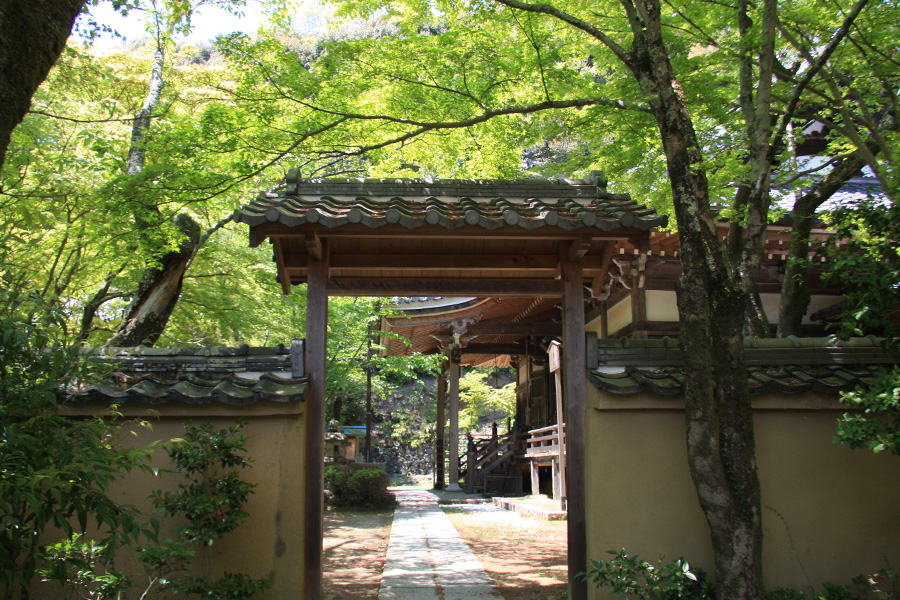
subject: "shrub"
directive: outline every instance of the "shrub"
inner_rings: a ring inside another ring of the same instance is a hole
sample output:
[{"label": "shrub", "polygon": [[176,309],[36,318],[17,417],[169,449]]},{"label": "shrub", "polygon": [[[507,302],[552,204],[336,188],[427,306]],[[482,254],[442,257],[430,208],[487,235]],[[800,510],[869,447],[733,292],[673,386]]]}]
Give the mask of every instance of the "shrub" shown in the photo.
[{"label": "shrub", "polygon": [[618,551],[608,551],[614,558],[607,560],[592,561],[592,565],[584,575],[584,579],[601,587],[610,587],[614,595],[637,600],[714,600],[714,590],[707,580],[705,572],[699,569],[691,570],[689,564],[680,558],[673,563],[653,565],[637,556],[628,556],[624,548]]},{"label": "shrub", "polygon": [[[243,509],[255,485],[241,479],[238,471],[249,464],[245,448],[246,438],[240,431],[244,423],[240,421],[227,428],[215,431],[209,422],[196,426],[187,423],[184,438],[173,440],[166,449],[177,471],[184,474],[184,482],[179,484],[177,491],[157,491],[151,496],[158,513],[171,517],[184,517],[186,522],[176,528],[176,540],[167,539],[143,549],[140,559],[148,573],[149,583],[143,598],[155,584],[184,594],[228,600],[245,600],[269,587],[268,580],[252,578],[242,573],[226,573],[217,579],[213,576],[211,547],[216,540],[233,531],[250,515]],[[187,569],[196,551],[189,547],[199,543],[206,556],[206,574],[200,577],[183,574],[171,576]]]},{"label": "shrub", "polygon": [[[149,470],[149,449],[129,449],[119,442],[119,427],[101,417],[86,419],[67,418],[59,413],[59,394],[65,385],[93,379],[91,366],[74,346],[67,346],[64,315],[37,295],[27,295],[6,271],[0,271],[0,475],[0,598],[30,597],[32,585],[37,576],[64,584],[76,581],[86,583],[97,569],[96,587],[106,586],[100,579],[120,546],[136,539],[142,531],[138,510],[109,496],[110,486],[133,469]],[[84,536],[89,529],[98,533],[95,540]]]},{"label": "shrub", "polygon": [[394,501],[393,497],[387,490],[389,478],[386,472],[380,469],[368,468],[354,470],[347,466],[328,465],[325,470],[325,487],[332,493],[329,502],[332,506],[341,507],[374,509],[383,508],[393,505]]}]

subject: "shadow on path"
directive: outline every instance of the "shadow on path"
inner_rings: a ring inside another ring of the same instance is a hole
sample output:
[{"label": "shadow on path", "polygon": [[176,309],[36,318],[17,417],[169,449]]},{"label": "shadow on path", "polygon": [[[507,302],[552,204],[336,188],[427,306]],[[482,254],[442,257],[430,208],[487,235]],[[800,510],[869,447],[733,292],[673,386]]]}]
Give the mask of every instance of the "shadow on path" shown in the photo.
[{"label": "shadow on path", "polygon": [[426,490],[395,490],[398,506],[395,511],[379,595],[379,600],[476,600],[501,598],[492,581],[439,506],[437,497]]}]

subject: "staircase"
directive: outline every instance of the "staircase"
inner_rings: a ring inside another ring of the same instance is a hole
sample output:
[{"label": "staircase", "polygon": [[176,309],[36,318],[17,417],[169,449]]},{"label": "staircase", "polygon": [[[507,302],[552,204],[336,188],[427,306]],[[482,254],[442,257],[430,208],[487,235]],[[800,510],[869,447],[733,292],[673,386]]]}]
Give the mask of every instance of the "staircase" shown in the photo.
[{"label": "staircase", "polygon": [[506,434],[498,437],[495,429],[492,436],[476,438],[469,435],[466,452],[460,456],[460,478],[467,493],[480,493],[490,496],[514,495],[522,493],[522,470],[515,468],[519,461],[517,459],[524,456],[527,434]]}]

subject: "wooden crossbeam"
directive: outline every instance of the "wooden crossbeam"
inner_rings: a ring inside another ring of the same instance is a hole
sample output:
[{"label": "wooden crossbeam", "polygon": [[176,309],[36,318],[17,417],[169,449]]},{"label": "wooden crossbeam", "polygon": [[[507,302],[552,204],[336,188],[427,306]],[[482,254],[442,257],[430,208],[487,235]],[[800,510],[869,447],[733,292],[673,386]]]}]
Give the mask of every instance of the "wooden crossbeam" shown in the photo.
[{"label": "wooden crossbeam", "polygon": [[[332,271],[336,269],[359,270],[414,270],[418,271],[437,270],[469,271],[478,270],[499,270],[517,272],[524,272],[536,270],[544,271],[557,270],[560,258],[556,255],[502,254],[481,255],[463,254],[404,254],[398,253],[384,254],[370,253],[368,254],[330,254],[329,259],[329,267]],[[307,255],[296,253],[284,254],[284,263],[287,268],[305,268],[307,263]],[[585,256],[582,262],[585,270],[600,271],[605,266],[600,256]]]},{"label": "wooden crossbeam", "polygon": [[329,296],[450,296],[501,297],[560,297],[564,294],[562,282],[558,280],[530,278],[496,278],[488,279],[466,278],[367,278],[331,277],[326,284]]},{"label": "wooden crossbeam", "polygon": [[499,356],[506,355],[523,356],[529,354],[528,350],[525,344],[502,344],[496,343],[494,344],[469,344],[461,348],[461,353],[465,355],[495,355]]},{"label": "wooden crossbeam", "polygon": [[362,224],[346,224],[332,230],[324,226],[308,224],[300,227],[289,227],[281,223],[274,222],[252,226],[251,230],[257,238],[257,244],[270,237],[294,237],[308,231],[316,231],[321,237],[342,238],[390,238],[395,239],[410,238],[419,239],[426,237],[434,239],[443,238],[475,238],[481,240],[493,239],[554,240],[580,240],[583,235],[588,235],[594,240],[610,240],[614,241],[644,238],[647,233],[636,228],[620,228],[610,231],[605,231],[592,227],[568,231],[551,227],[545,227],[529,230],[516,226],[504,227],[492,230],[487,230],[479,226],[465,225],[451,230],[440,226],[426,226],[410,229],[402,225],[388,225],[374,229]]},{"label": "wooden crossbeam", "polygon": [[466,336],[485,335],[508,336],[562,336],[562,323],[543,323],[479,323],[471,325],[467,328]]}]

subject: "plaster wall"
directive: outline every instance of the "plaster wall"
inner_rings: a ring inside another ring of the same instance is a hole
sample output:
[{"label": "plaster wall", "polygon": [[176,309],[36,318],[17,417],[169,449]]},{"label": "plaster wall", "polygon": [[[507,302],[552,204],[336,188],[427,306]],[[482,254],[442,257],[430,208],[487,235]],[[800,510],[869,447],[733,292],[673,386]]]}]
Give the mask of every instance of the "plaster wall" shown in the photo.
[{"label": "plaster wall", "polygon": [[658,290],[645,290],[647,321],[675,322],[679,321],[679,313],[677,305],[676,291]]},{"label": "plaster wall", "polygon": [[[647,317],[647,321],[676,322],[680,319],[677,305],[676,292],[667,290],[645,290]],[[770,323],[775,324],[779,322],[779,313],[780,295],[763,293],[760,297]],[[812,323],[808,316],[821,309],[832,305],[840,300],[840,296],[828,295],[814,295],[811,299],[807,314],[803,319],[803,323]],[[620,326],[623,327],[631,323],[629,314],[629,319]],[[618,331],[621,327],[611,328],[610,331]]]},{"label": "plaster wall", "polygon": [[585,332],[590,332],[597,333],[598,337],[602,337],[602,317],[599,316],[586,323],[585,328]]},{"label": "plaster wall", "polygon": [[[764,585],[821,590],[824,582],[847,584],[856,575],[876,572],[887,565],[900,565],[900,459],[832,444],[837,411],[833,399],[806,393],[803,398],[773,395],[754,401],[757,453],[762,493],[764,532]],[[713,560],[708,528],[697,501],[687,465],[684,437],[684,417],[680,400],[647,395],[605,397],[591,385],[586,426],[586,475],[588,546],[588,559],[608,558],[606,551],[622,548],[653,562],[665,554],[667,563],[681,557],[713,574]],[[608,592],[589,587],[591,598],[610,598]]]},{"label": "plaster wall", "polygon": [[629,296],[618,303],[611,307],[607,310],[608,330],[611,334],[631,324],[633,320],[632,318],[631,297]]},{"label": "plaster wall", "polygon": [[[213,577],[219,577],[225,572],[242,573],[269,581],[271,589],[253,597],[262,600],[295,597],[303,582],[302,562],[304,505],[304,416],[302,403],[294,402],[279,406],[257,404],[246,407],[211,406],[189,407],[159,407],[160,417],[145,417],[153,428],[123,426],[125,438],[138,447],[183,436],[186,422],[193,421],[196,425],[210,420],[216,430],[231,426],[239,418],[245,421],[242,432],[247,438],[246,450],[252,463],[241,471],[241,478],[256,485],[246,505],[249,518],[234,531],[226,535],[212,546]],[[153,509],[148,497],[154,490],[175,490],[183,477],[177,473],[161,473],[157,476],[137,471],[117,483],[111,491],[111,496],[120,502],[133,504],[149,515]],[[131,557],[133,552],[126,548],[117,555],[116,568],[135,573],[136,591],[144,582],[139,565]],[[156,448],[152,465],[158,469],[172,469],[164,449]],[[172,528],[181,522],[160,515],[161,537],[171,537]],[[205,550],[195,548],[198,552],[194,566],[194,574],[205,574]],[[49,599],[59,597],[59,588],[54,585],[43,587],[35,597]],[[136,417],[145,411],[131,409]],[[85,407],[78,407],[77,412],[86,413]]]}]

